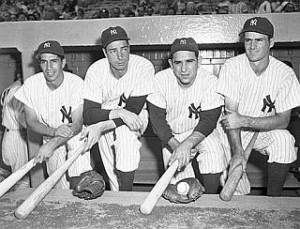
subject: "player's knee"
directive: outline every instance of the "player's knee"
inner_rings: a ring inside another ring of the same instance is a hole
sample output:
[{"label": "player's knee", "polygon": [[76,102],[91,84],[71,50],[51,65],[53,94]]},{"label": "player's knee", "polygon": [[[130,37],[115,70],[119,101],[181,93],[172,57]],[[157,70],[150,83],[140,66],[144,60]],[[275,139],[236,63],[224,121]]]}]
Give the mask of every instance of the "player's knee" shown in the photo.
[{"label": "player's knee", "polygon": [[274,143],[274,148],[279,150],[282,149],[282,151],[287,151],[291,149],[289,148],[294,148],[295,140],[293,136],[291,135],[289,131],[285,130],[278,130],[274,133],[274,137],[273,138],[274,140],[273,145]]}]

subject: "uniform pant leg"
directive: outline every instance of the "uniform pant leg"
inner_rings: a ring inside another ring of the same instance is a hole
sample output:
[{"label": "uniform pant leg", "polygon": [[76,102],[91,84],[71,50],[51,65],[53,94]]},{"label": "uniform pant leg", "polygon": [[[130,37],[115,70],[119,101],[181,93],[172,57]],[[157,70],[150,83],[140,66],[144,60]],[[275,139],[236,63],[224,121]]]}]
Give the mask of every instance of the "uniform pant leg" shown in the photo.
[{"label": "uniform pant leg", "polygon": [[[71,177],[75,176],[79,176],[81,173],[92,170],[90,159],[90,152],[88,151],[84,153],[79,155],[78,157],[73,163],[68,170],[68,175]],[[84,142],[79,140],[80,136],[79,134],[75,136],[67,142],[68,158],[70,158],[81,146]]]},{"label": "uniform pant leg", "polygon": [[[3,137],[2,148],[2,152],[3,162],[8,165],[11,166],[12,172],[12,173],[18,170],[19,169],[28,162],[28,152],[26,136],[26,132],[24,131],[25,132],[18,130],[8,130],[6,129]],[[28,187],[30,186],[29,177],[30,176],[26,175],[18,182],[18,186],[23,187]]]},{"label": "uniform pant leg", "polygon": [[288,130],[274,130],[264,133],[260,133],[263,135],[267,135],[270,139],[270,143],[266,145],[266,144],[257,146],[255,149],[256,149],[261,153],[269,156],[268,161],[268,163],[272,163],[274,162],[278,163],[287,164],[294,162],[297,158],[297,152],[295,146],[295,140]]},{"label": "uniform pant leg", "polygon": [[98,143],[99,149],[103,163],[104,166],[109,179],[110,187],[112,191],[119,191],[119,186],[117,176],[115,170],[115,159],[114,140],[114,131],[110,131],[112,132],[107,133],[100,137],[100,139]]},{"label": "uniform pant leg", "polygon": [[[51,157],[47,160],[46,161],[47,171],[49,176],[53,174],[66,160],[67,156],[67,150],[65,145],[63,145],[56,149]],[[70,187],[68,180],[67,182],[66,172],[59,180],[55,185],[54,188],[61,189],[69,189]]]}]

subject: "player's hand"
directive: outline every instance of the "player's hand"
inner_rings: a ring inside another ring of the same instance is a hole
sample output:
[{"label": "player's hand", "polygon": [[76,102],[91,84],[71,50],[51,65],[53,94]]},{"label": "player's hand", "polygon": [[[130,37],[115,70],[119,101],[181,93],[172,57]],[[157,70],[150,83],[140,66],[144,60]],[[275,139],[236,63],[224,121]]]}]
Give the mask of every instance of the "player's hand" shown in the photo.
[{"label": "player's hand", "polygon": [[240,154],[241,153],[236,153],[231,159],[229,163],[229,174],[228,172],[229,176],[231,173],[237,166],[242,165],[243,170],[245,173],[246,169],[247,161],[244,155]]},{"label": "player's hand", "polygon": [[178,160],[178,166],[177,170],[179,171],[190,162],[191,158],[192,149],[188,146],[185,144],[180,144],[173,152],[171,156],[168,164],[170,165],[174,163],[175,160]]},{"label": "player's hand", "polygon": [[243,116],[242,116],[238,113],[237,112],[226,109],[226,114],[221,117],[221,123],[225,129],[238,129],[242,127],[243,127]]},{"label": "player's hand", "polygon": [[131,131],[138,131],[142,129],[143,125],[143,123],[139,116],[134,113],[129,111],[125,109],[119,109],[118,111],[118,115],[128,127]]},{"label": "player's hand", "polygon": [[101,122],[91,125],[90,125],[83,129],[82,134],[81,132],[80,140],[84,140],[82,139],[87,138],[86,141],[86,145],[84,151],[85,152],[91,149],[95,143],[96,144],[99,141],[101,136],[104,132],[108,130],[108,125],[107,125],[109,121],[104,121],[106,122]]},{"label": "player's hand", "polygon": [[53,155],[54,151],[55,150],[51,144],[52,143],[46,143],[42,145],[41,145],[39,149],[38,153],[35,158],[34,161],[34,165],[38,164],[36,163],[41,163],[45,160],[49,158]]},{"label": "player's hand", "polygon": [[71,129],[71,125],[73,124],[63,124],[61,125],[55,130],[54,137],[60,137],[69,138],[73,137],[73,130]]}]

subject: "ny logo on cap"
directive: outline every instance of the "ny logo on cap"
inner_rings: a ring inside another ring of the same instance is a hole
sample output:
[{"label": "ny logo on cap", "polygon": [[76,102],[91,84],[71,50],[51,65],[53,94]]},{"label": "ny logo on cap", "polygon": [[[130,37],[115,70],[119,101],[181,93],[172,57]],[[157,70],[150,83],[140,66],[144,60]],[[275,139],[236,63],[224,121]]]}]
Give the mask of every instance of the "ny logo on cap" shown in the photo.
[{"label": "ny logo on cap", "polygon": [[181,42],[178,44],[182,45],[186,45],[186,41],[187,40],[183,39],[179,41]]},{"label": "ny logo on cap", "polygon": [[257,22],[257,19],[252,19],[250,22],[250,26],[256,26]]},{"label": "ny logo on cap", "polygon": [[43,48],[50,48],[51,46],[50,42],[46,42],[45,44],[44,42]]},{"label": "ny logo on cap", "polygon": [[113,35],[117,35],[118,34],[116,29],[112,29],[111,31],[110,29],[110,34]]}]

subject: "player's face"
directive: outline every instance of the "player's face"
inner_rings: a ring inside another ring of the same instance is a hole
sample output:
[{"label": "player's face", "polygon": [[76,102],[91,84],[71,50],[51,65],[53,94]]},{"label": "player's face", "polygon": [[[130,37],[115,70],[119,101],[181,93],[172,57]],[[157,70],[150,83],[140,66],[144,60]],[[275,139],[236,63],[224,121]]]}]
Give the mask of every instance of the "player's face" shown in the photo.
[{"label": "player's face", "polygon": [[269,58],[269,53],[270,49],[274,44],[274,40],[269,38],[267,35],[262,34],[254,32],[246,32],[245,34],[244,41],[244,45],[246,53],[247,56],[250,62],[258,62],[266,60]]},{"label": "player's face", "polygon": [[120,73],[121,72],[125,74],[127,72],[129,59],[130,48],[127,40],[116,40],[118,41],[111,42],[111,43],[107,45],[105,54],[110,64],[111,70],[112,68],[113,73],[118,72]]},{"label": "player's face", "polygon": [[54,54],[47,53],[43,53],[40,57],[40,66],[43,72],[45,78],[48,84],[50,84],[54,86],[59,86],[63,81],[63,67],[64,69],[66,63],[65,59],[62,59],[58,56]]},{"label": "player's face", "polygon": [[198,67],[198,61],[195,53],[190,51],[178,51],[173,54],[173,58],[169,60],[170,65],[176,77],[179,84],[184,87],[188,87],[192,85],[196,78]]}]

